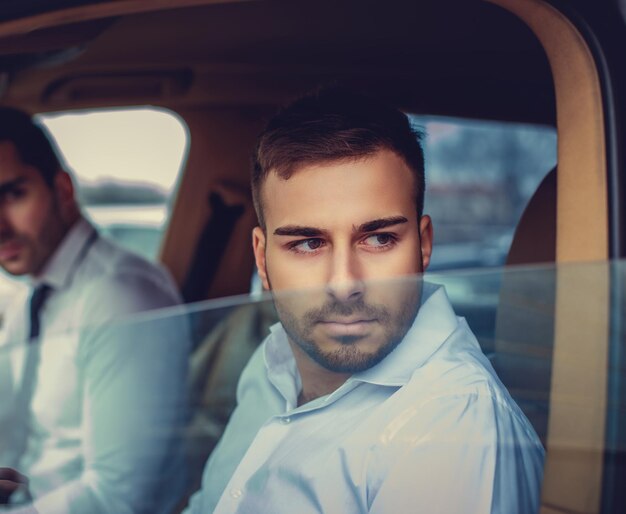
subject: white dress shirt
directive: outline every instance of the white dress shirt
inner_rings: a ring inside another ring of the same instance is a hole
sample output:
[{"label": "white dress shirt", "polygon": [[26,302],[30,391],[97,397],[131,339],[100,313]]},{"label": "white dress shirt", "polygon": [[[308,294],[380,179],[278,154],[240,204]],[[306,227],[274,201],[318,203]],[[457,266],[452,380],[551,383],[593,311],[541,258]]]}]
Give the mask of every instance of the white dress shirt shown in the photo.
[{"label": "white dress shirt", "polygon": [[[28,290],[13,302],[4,333],[1,373],[8,373],[11,379],[4,381],[0,397],[3,431],[0,435],[0,466],[13,467],[28,477],[34,508],[41,514],[79,513],[84,514],[118,514],[168,512],[181,496],[185,480],[178,436],[186,417],[186,380],[189,344],[187,323],[179,308],[129,317],[135,313],[180,304],[180,299],[172,280],[164,270],[98,236],[90,224],[83,219],[75,224],[47,263],[37,282],[49,284],[53,288],[41,312],[40,344],[24,344],[29,333]],[[20,392],[29,378],[23,375],[26,352],[37,352],[38,364],[34,378],[33,392],[26,408],[20,404]],[[12,507],[17,512],[30,512],[28,507]]]},{"label": "white dress shirt", "polygon": [[380,364],[352,376],[335,392],[298,407],[296,402],[302,385],[284,330],[278,323],[245,369],[238,386],[238,404],[222,438],[205,467],[201,490],[192,497],[187,514],[228,513],[388,513],[468,514],[472,513],[535,514],[539,504],[544,452],[534,430],[501,383],[464,320],[455,316],[444,290],[425,283],[423,302],[413,325],[401,343]]}]

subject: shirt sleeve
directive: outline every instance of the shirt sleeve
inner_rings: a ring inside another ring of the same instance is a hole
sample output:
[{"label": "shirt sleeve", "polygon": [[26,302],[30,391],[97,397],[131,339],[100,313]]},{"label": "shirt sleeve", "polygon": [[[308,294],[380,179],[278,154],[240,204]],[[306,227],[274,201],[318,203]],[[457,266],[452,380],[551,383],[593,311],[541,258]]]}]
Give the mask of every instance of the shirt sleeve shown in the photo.
[{"label": "shirt sleeve", "polygon": [[393,436],[389,442],[395,450],[385,470],[370,471],[370,483],[374,484],[369,512],[373,514],[413,512],[427,512],[431,514],[465,513],[470,514],[535,514],[538,508],[544,456],[543,449],[521,418],[506,405],[489,395],[473,394],[435,398],[410,414],[397,426],[392,427]]},{"label": "shirt sleeve", "polygon": [[[35,500],[34,506],[40,514],[66,513],[115,514],[161,512],[156,506],[157,498],[168,498],[175,504],[182,494],[185,481],[182,448],[182,430],[186,419],[187,371],[190,342],[188,322],[182,311],[140,314],[131,319],[130,314],[173,305],[177,300],[174,293],[139,275],[129,275],[98,281],[85,299],[84,314],[90,325],[81,329],[78,358],[83,392],[82,408],[83,470],[78,479],[66,483]],[[168,490],[162,490],[163,483],[168,485]]]}]

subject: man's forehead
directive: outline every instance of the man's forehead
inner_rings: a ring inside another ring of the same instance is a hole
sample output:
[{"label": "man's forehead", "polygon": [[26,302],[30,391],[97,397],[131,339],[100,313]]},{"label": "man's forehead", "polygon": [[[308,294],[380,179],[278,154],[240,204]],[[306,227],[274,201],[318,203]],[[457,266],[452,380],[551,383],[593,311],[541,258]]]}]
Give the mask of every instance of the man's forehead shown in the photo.
[{"label": "man's forehead", "polygon": [[404,161],[394,153],[389,151],[382,151],[367,158],[356,160],[345,160],[313,164],[301,167],[288,178],[283,178],[274,172],[268,174],[261,192],[266,217],[276,215],[281,218],[287,215],[293,216],[319,217],[330,214],[334,211],[346,214],[350,212],[356,216],[355,223],[393,215],[406,215],[408,208],[415,209],[414,175]]},{"label": "man's forehead", "polygon": [[[414,178],[414,174],[404,158],[391,149],[383,148],[372,153],[356,156],[348,156],[335,159],[330,159],[316,160],[303,157],[301,162],[297,162],[285,169],[270,168],[262,183],[264,185],[269,181],[274,181],[278,183],[289,182],[296,177],[301,177],[304,172],[319,172],[325,170],[342,168],[352,172],[355,168],[373,168],[384,174],[390,168],[404,169],[407,173],[407,177]],[[312,176],[312,173],[307,173],[307,176]]]}]

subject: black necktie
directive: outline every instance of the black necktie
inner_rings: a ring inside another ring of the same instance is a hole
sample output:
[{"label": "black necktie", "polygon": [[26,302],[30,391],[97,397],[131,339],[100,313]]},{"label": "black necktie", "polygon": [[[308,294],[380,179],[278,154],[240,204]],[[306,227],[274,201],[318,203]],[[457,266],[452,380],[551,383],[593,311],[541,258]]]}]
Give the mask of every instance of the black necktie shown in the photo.
[{"label": "black necktie", "polygon": [[38,337],[40,333],[40,312],[51,289],[49,285],[45,284],[41,284],[36,286],[31,296],[30,303],[30,330],[29,339],[32,340]]}]

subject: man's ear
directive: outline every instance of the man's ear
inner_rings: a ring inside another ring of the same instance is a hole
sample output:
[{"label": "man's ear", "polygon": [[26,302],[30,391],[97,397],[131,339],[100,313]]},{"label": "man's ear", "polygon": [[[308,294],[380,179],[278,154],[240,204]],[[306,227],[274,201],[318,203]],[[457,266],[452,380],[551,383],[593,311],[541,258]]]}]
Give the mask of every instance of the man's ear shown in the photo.
[{"label": "man's ear", "polygon": [[425,271],[429,265],[432,252],[433,238],[433,227],[431,218],[427,215],[423,215],[420,219],[419,223],[422,267],[422,271]]},{"label": "man's ear", "polygon": [[271,290],[267,273],[265,252],[266,246],[266,236],[261,227],[257,226],[252,230],[252,242],[256,265],[264,288],[266,290]]},{"label": "man's ear", "polygon": [[77,209],[74,186],[70,175],[65,171],[61,170],[54,176],[54,190],[63,216],[68,221],[77,214]]}]

